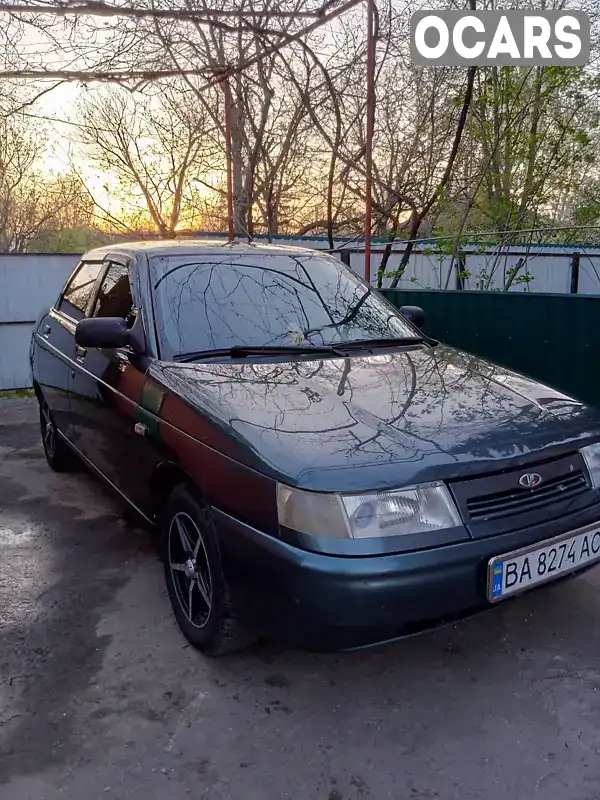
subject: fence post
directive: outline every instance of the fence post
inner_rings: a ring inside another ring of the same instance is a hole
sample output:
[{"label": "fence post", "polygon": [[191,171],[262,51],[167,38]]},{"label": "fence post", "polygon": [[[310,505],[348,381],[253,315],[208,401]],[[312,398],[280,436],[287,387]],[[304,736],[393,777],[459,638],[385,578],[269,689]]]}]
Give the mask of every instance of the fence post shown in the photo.
[{"label": "fence post", "polygon": [[340,256],[340,260],[348,267],[350,267],[350,256],[351,254],[349,250],[345,250],[343,249],[339,251]]},{"label": "fence post", "polygon": [[580,256],[580,252],[573,252],[571,260],[570,291],[571,294],[577,294],[579,287]]}]

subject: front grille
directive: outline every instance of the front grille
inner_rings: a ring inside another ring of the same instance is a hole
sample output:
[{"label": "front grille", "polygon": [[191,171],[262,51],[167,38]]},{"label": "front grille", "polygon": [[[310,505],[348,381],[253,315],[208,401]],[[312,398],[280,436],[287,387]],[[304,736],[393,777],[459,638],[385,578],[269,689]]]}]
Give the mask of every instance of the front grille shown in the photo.
[{"label": "front grille", "polygon": [[539,486],[533,489],[527,489],[519,486],[504,491],[466,498],[466,507],[471,521],[490,520],[541,508],[556,502],[562,502],[582,493],[589,488],[585,474],[580,469],[563,475],[547,479]]}]

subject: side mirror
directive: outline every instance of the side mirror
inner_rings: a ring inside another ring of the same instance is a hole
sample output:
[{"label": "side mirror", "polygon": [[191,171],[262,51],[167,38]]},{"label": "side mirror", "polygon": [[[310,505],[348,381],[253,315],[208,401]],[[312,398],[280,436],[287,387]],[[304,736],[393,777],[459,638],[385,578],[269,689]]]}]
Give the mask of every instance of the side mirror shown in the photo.
[{"label": "side mirror", "polygon": [[409,305],[400,307],[399,312],[406,318],[417,328],[422,329],[425,323],[425,315],[423,309],[417,306],[407,306]]},{"label": "side mirror", "polygon": [[141,316],[137,314],[134,324],[129,328],[125,319],[118,317],[107,317],[87,318],[78,322],[75,331],[75,343],[83,347],[105,348],[110,349],[128,346],[137,354],[145,353],[146,345],[143,330]]}]

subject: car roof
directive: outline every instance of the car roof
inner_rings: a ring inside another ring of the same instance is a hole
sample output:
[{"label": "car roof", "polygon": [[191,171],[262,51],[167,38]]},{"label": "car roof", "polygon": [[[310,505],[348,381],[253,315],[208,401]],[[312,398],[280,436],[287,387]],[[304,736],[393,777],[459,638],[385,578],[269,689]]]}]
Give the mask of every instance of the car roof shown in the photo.
[{"label": "car roof", "polygon": [[276,255],[311,254],[316,253],[314,249],[300,247],[236,241],[232,242],[195,239],[179,239],[177,240],[153,240],[109,245],[89,251],[86,255],[85,259],[100,259],[109,254],[119,254],[135,256],[143,253],[150,257],[155,256],[172,257],[217,254],[221,254],[225,251],[237,254],[268,255]]}]

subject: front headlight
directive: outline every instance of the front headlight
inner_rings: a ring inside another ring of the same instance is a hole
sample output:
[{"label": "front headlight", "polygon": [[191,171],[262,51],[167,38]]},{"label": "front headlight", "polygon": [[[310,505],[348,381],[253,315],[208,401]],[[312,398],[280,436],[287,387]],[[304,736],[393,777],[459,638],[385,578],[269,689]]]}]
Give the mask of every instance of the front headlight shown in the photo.
[{"label": "front headlight", "polygon": [[443,483],[430,483],[403,489],[377,493],[345,495],[309,492],[278,484],[278,513],[280,525],[302,532],[322,536],[357,539],[423,533],[461,525],[461,519],[448,490]]},{"label": "front headlight", "polygon": [[581,448],[580,452],[584,459],[589,473],[592,484],[595,488],[600,488],[600,443],[594,444]]}]

